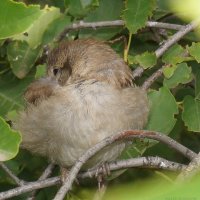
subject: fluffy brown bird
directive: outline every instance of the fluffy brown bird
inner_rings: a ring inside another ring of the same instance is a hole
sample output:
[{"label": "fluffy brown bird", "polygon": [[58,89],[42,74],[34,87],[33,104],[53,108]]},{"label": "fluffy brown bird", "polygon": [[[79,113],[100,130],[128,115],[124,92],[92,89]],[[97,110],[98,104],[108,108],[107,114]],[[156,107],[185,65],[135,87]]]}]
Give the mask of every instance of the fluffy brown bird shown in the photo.
[{"label": "fluffy brown bird", "polygon": [[[47,63],[47,73],[46,77],[34,82],[30,85],[25,93],[25,99],[27,102],[27,107],[25,111],[21,113],[20,118],[16,125],[17,129],[21,131],[22,135],[22,146],[32,152],[48,157],[51,161],[65,167],[71,167],[79,157],[89,148],[110,135],[119,133],[121,131],[129,129],[139,129],[143,128],[147,120],[149,108],[146,92],[139,87],[135,87],[132,83],[132,74],[130,69],[120,57],[107,45],[102,42],[90,39],[86,40],[77,40],[62,43],[50,53]],[[120,154],[126,145],[122,142],[118,144],[110,146],[105,149],[88,161],[87,166],[94,166],[116,159]]]}]

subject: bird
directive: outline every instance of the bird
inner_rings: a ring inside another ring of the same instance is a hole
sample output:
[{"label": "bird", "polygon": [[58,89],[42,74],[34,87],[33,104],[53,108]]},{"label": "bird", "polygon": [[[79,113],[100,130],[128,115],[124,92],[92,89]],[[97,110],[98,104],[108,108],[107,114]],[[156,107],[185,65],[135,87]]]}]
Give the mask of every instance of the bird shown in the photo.
[{"label": "bird", "polygon": [[[21,132],[22,138],[22,142],[21,146],[31,152],[48,158],[51,162],[66,168],[72,167],[81,155],[91,147],[107,137],[118,133],[125,130],[136,129],[142,129],[148,121],[149,105],[147,96],[147,92],[133,83],[132,71],[120,56],[105,42],[89,38],[91,39],[78,39],[71,41],[62,41],[48,54],[46,75],[30,84],[24,94],[26,105],[25,109],[19,114],[19,118],[15,126]],[[89,160],[84,166],[84,168],[94,167],[106,162],[112,161],[117,159],[126,146],[125,142],[119,142],[103,149]]]}]

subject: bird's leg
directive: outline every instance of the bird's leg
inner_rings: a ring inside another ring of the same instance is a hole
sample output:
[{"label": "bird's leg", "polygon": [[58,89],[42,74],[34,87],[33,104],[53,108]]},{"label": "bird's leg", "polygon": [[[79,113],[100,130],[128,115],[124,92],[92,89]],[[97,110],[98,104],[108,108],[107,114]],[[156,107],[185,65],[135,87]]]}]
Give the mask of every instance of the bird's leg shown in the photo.
[{"label": "bird's leg", "polygon": [[69,170],[68,169],[61,166],[60,167],[61,180],[62,184],[63,184],[67,178],[68,174],[69,174]]},{"label": "bird's leg", "polygon": [[102,174],[98,174],[97,177],[98,187],[99,193],[105,186],[105,180]]},{"label": "bird's leg", "polygon": [[[62,184],[65,182],[68,176],[70,170],[61,166],[60,167],[61,181]],[[75,179],[75,182],[79,185],[78,179]]]},{"label": "bird's leg", "polygon": [[111,174],[110,171],[108,163],[104,163],[98,167],[96,172],[95,177],[97,178],[98,184],[98,188],[100,192],[105,186],[106,180],[105,182],[105,177],[109,176]]},{"label": "bird's leg", "polygon": [[107,163],[105,163],[101,165],[97,168],[95,176],[97,178],[98,184],[98,191],[96,192],[94,197],[93,200],[99,200],[103,199],[103,197],[106,191],[107,187],[106,180],[105,182],[105,177],[110,175],[110,171],[109,167]]}]

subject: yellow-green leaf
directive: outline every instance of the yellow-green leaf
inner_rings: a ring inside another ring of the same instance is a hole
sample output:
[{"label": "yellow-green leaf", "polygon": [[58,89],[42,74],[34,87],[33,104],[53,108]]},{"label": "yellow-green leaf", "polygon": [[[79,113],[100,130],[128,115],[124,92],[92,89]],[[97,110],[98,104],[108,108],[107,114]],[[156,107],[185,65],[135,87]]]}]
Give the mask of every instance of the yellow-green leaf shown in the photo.
[{"label": "yellow-green leaf", "polygon": [[176,69],[175,70],[173,74],[170,78],[165,78],[163,83],[165,83],[163,84],[170,88],[174,88],[181,83],[184,84],[185,84],[191,81],[193,77],[192,74],[191,66],[190,68],[187,64],[188,63],[180,63],[182,64],[178,64]]},{"label": "yellow-green leaf", "polygon": [[163,73],[166,78],[169,79],[174,73],[177,68],[177,65],[171,65],[173,66],[166,67],[163,69]]},{"label": "yellow-green leaf", "polygon": [[188,57],[186,55],[186,50],[181,46],[177,44],[176,44],[173,46],[167,51],[166,52],[163,56],[162,59],[164,63],[175,65],[175,64],[180,63],[188,59]]},{"label": "yellow-green leaf", "polygon": [[35,79],[38,79],[45,76],[46,72],[46,65],[45,64],[43,65],[38,65],[36,69]]},{"label": "yellow-green leaf", "polygon": [[45,7],[42,11],[42,13],[40,17],[36,20],[34,22],[31,27],[26,30],[26,34],[20,34],[15,37],[15,39],[25,41],[28,43],[31,48],[37,48],[42,42],[43,35],[50,23],[54,21],[56,19],[61,16],[60,10],[58,8],[52,7]]},{"label": "yellow-green leaf", "polygon": [[138,64],[145,69],[152,67],[156,64],[157,60],[155,53],[149,52],[143,52],[145,53],[135,56],[135,59]]},{"label": "yellow-green leaf", "polygon": [[187,48],[191,56],[194,57],[197,62],[200,63],[200,42],[196,43],[193,42],[191,46]]},{"label": "yellow-green leaf", "polygon": [[0,39],[11,37],[15,35],[23,32],[34,23],[34,21],[40,17],[42,13],[41,9],[40,11],[40,6],[33,5],[27,6],[24,3],[20,3],[9,0],[0,0]]},{"label": "yellow-green leaf", "polygon": [[16,156],[17,154],[19,149],[19,145],[21,141],[21,137],[19,133],[19,132],[12,130],[9,126],[5,121],[4,119],[0,117],[0,161],[4,161],[9,160]]}]

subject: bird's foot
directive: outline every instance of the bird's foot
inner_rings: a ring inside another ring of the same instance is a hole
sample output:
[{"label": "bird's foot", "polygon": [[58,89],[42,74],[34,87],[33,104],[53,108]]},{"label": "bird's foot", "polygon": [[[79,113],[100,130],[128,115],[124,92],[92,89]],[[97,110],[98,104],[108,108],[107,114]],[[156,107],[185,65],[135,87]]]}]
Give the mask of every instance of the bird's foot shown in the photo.
[{"label": "bird's foot", "polygon": [[69,170],[63,167],[60,167],[61,180],[62,184],[65,182],[68,176],[69,172]]},{"label": "bird's foot", "polygon": [[105,185],[105,177],[107,177],[111,174],[110,169],[108,163],[105,163],[101,165],[97,168],[95,175],[96,179],[97,177],[98,187],[99,191],[101,191],[103,187],[104,189]]},{"label": "bird's foot", "polygon": [[[62,184],[65,182],[68,177],[69,173],[69,169],[62,167],[60,167],[61,181]],[[75,179],[75,181],[79,186],[79,183],[77,179]]]}]

